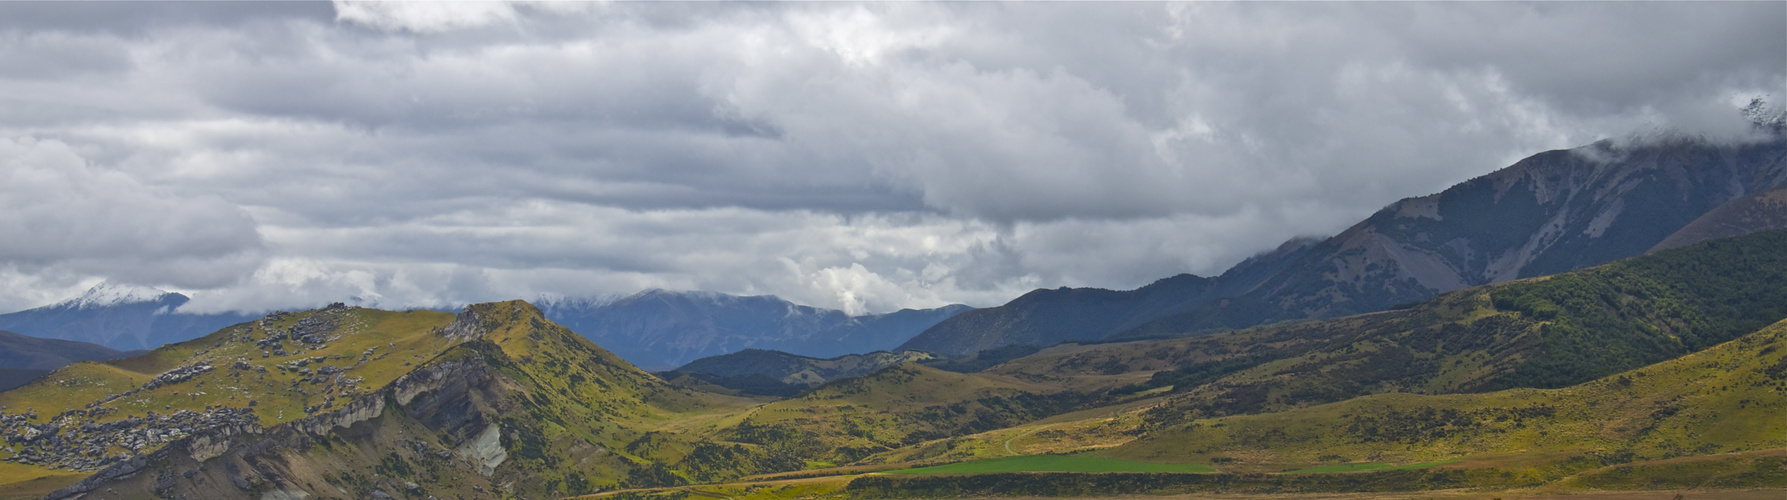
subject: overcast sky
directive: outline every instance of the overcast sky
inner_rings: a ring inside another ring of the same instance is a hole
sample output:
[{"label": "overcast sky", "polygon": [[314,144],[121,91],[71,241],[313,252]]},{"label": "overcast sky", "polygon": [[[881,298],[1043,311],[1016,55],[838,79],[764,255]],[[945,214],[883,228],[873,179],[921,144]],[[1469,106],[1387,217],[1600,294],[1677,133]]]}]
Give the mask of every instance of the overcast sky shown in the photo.
[{"label": "overcast sky", "polygon": [[0,3],[0,312],[44,305],[106,280],[189,292],[194,310],[298,308],[349,298],[391,309],[517,298],[623,294],[654,287],[782,296],[795,302],[861,313],[958,303],[995,306],[1035,287],[1086,286],[1126,289],[1181,272],[1210,275],[1296,235],[1331,235],[1398,198],[1429,194],[1541,151],[1669,129],[1722,137],[1745,126],[1736,109],[1755,96],[1787,96],[1787,3],[1709,3],[797,3]]}]

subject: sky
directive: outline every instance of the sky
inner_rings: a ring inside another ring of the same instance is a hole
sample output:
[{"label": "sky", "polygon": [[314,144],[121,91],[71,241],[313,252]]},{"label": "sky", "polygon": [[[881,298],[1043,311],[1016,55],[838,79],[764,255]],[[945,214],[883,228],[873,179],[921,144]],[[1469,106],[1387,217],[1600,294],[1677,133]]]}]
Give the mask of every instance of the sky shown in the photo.
[{"label": "sky", "polygon": [[1754,98],[1787,98],[1787,4],[1779,2],[750,3],[0,2],[0,312],[52,304],[104,280],[189,293],[193,312],[309,307],[340,300],[388,308],[431,307],[513,298],[611,296],[652,288],[775,295],[803,304],[865,314],[949,304],[997,305],[1037,287],[1082,286],[1129,289],[1182,272],[1211,275],[1295,236],[1330,236],[1399,198],[1430,194],[1542,151],[1668,133],[1734,138],[1748,126],[1737,110]]}]

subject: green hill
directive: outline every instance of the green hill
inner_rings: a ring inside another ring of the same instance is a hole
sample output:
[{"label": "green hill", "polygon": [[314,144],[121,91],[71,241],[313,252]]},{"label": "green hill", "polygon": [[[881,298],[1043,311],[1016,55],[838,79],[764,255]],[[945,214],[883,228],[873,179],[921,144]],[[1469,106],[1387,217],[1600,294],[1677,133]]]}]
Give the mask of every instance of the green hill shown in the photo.
[{"label": "green hill", "polygon": [[[843,491],[855,497],[898,498],[1005,496],[1097,496],[1207,492],[1269,494],[1325,492],[1383,492],[1470,488],[1478,491],[1579,492],[1585,489],[1646,490],[1787,488],[1787,320],[1739,339],[1680,358],[1563,389],[1516,389],[1478,394],[1431,395],[1382,394],[1270,413],[1211,418],[1158,427],[1138,425],[1135,417],[1097,417],[1032,427],[1020,448],[1082,453],[971,461],[852,480]],[[1220,474],[1107,474],[1179,468],[1194,472],[1208,463]],[[1079,437],[1102,430],[1108,441],[1087,443]],[[1047,474],[1010,474],[1019,471],[1055,471]],[[1075,429],[1066,433],[1034,429]]]},{"label": "green hill", "polygon": [[718,457],[703,455],[713,445],[678,436],[659,450],[628,446],[669,423],[699,421],[707,414],[741,409],[750,401],[676,389],[567,330],[544,320],[533,306],[518,301],[470,306],[459,315],[338,308],[277,315],[111,364],[77,363],[36,384],[0,395],[8,408],[32,407],[35,413],[7,420],[6,435],[43,434],[6,458],[22,464],[91,470],[96,474],[52,497],[104,488],[218,498],[284,493],[362,498],[376,495],[436,496],[506,494],[537,496],[571,494],[624,485],[681,484],[696,463],[733,475],[802,466],[767,462],[756,454]]},{"label": "green hill", "polygon": [[1070,410],[1085,402],[1084,396],[1056,386],[1030,383],[992,375],[954,373],[910,362],[862,377],[832,382],[794,398],[763,405],[746,414],[738,423],[718,434],[730,440],[786,450],[806,459],[838,464],[851,463],[879,453],[931,440],[1004,428]]},{"label": "green hill", "polygon": [[1646,367],[1562,389],[1516,389],[1480,394],[1438,395],[1381,394],[1273,413],[1203,419],[1157,428],[1137,440],[1100,453],[1109,457],[1187,463],[1209,463],[1220,458],[1275,464],[1368,463],[1412,463],[1459,459],[1497,469],[1517,464],[1536,469],[1527,481],[1546,482],[1579,472],[1632,462],[1787,449],[1787,320],[1713,348]]}]

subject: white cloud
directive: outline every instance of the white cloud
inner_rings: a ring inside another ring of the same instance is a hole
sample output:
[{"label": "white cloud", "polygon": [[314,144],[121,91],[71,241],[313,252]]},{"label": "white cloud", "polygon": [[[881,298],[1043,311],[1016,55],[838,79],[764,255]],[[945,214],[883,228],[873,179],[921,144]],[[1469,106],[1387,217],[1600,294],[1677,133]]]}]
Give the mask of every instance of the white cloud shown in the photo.
[{"label": "white cloud", "polygon": [[422,33],[450,31],[455,29],[479,27],[500,22],[513,22],[517,15],[513,3],[496,1],[427,1],[405,0],[335,0],[335,6],[338,20],[362,24],[377,28],[391,30],[405,30]]},{"label": "white cloud", "polygon": [[259,266],[263,248],[253,220],[240,208],[214,195],[183,197],[140,181],[124,173],[89,164],[73,147],[60,141],[24,137],[0,139],[0,236],[0,262],[26,272],[96,274],[129,283],[205,288],[229,284]]}]

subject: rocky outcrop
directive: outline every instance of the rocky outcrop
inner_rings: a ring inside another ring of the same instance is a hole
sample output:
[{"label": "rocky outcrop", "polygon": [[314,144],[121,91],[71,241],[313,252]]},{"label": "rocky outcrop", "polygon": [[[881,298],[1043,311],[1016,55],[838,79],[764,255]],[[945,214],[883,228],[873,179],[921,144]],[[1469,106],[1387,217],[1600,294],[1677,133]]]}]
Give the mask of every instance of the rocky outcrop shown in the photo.
[{"label": "rocky outcrop", "polygon": [[[366,491],[338,491],[355,484],[339,484],[341,474],[366,475],[379,464],[342,462],[338,453],[325,460],[311,453],[324,443],[365,448],[364,453],[345,456],[383,456],[388,453],[401,454],[405,460],[463,471],[489,479],[508,458],[500,427],[490,415],[501,414],[510,383],[503,382],[481,353],[496,347],[472,341],[399,378],[378,391],[353,398],[335,409],[264,429],[253,421],[193,430],[153,452],[116,461],[85,480],[51,494],[50,499],[70,498],[103,488],[119,491],[152,491],[160,497],[175,498],[303,498],[327,491],[329,496],[369,497],[379,486],[368,482]],[[383,491],[420,491],[395,482]],[[429,430],[421,435],[402,433],[409,426]],[[344,442],[340,436],[355,436]]]},{"label": "rocky outcrop", "polygon": [[76,471],[97,471],[134,458],[138,453],[189,437],[203,435],[217,429],[239,430],[257,427],[258,417],[249,411],[218,407],[197,411],[181,410],[162,415],[151,412],[146,416],[125,418],[102,423],[82,422],[76,417],[97,416],[99,411],[75,410],[52,417],[48,423],[34,424],[27,423],[34,415],[0,413],[0,434],[13,454],[4,460],[21,464]]},{"label": "rocky outcrop", "polygon": [[474,438],[459,447],[458,454],[466,460],[477,466],[479,473],[486,477],[492,476],[499,465],[508,459],[508,455],[501,442],[501,429],[499,425],[491,424]]},{"label": "rocky outcrop", "polygon": [[488,331],[477,311],[471,308],[465,308],[456,318],[453,322],[441,328],[437,333],[451,340],[462,341],[472,340],[483,337]]}]

